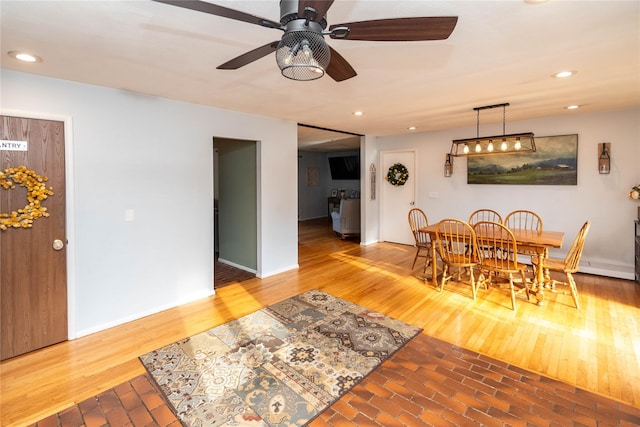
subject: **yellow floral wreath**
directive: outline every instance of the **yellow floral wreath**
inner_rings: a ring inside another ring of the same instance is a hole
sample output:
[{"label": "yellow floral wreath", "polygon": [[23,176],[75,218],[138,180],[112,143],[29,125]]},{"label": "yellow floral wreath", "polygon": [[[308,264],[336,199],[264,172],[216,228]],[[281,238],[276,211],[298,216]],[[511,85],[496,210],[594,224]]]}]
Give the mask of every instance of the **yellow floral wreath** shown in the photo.
[{"label": "yellow floral wreath", "polygon": [[396,186],[400,186],[404,185],[407,181],[409,177],[408,169],[404,165],[400,163],[396,163],[390,167],[387,174],[385,178],[390,184]]},{"label": "yellow floral wreath", "polygon": [[49,178],[40,176],[34,171],[29,169],[25,166],[19,166],[14,168],[7,168],[3,171],[0,171],[0,185],[4,190],[15,189],[17,184],[27,189],[27,204],[24,208],[8,213],[0,213],[0,230],[6,230],[11,227],[16,228],[27,228],[32,227],[33,220],[42,217],[49,217],[48,209],[40,204],[50,195],[54,195],[52,187],[46,188],[45,183]]}]

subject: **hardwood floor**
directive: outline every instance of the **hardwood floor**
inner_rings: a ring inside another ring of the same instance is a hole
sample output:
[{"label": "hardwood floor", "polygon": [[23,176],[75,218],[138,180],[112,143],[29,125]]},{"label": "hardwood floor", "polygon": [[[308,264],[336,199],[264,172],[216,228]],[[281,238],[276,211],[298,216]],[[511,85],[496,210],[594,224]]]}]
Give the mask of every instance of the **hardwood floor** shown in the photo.
[{"label": "hardwood floor", "polygon": [[223,287],[212,297],[172,309],[104,331],[37,351],[0,363],[2,426],[28,425],[142,374],[144,369],[136,357],[154,349],[244,315],[293,295],[316,288],[423,328],[425,334],[640,408],[640,287],[635,282],[587,275],[576,275],[583,309],[575,310],[570,295],[547,293],[548,303],[541,307],[518,298],[518,312],[511,311],[509,295],[496,287],[479,291],[478,301],[471,300],[468,285],[452,283],[441,294],[420,278],[420,268],[410,271],[414,251],[412,247],[387,243],[362,246],[355,241],[336,238],[326,220],[301,223],[299,238],[299,269],[264,279],[253,279]]}]

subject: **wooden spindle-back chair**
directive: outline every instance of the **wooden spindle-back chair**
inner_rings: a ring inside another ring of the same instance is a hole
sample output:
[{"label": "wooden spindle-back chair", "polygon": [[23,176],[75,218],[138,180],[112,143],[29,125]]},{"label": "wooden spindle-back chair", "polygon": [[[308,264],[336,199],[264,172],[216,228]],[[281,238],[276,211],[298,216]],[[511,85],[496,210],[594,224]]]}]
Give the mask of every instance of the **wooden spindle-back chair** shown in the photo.
[{"label": "wooden spindle-back chair", "polygon": [[476,300],[477,292],[477,288],[480,282],[475,280],[474,272],[479,262],[478,248],[475,233],[472,227],[466,222],[458,219],[449,218],[441,221],[436,225],[436,244],[438,249],[444,266],[440,285],[438,290],[442,291],[446,282],[452,278],[452,268],[458,269],[458,273],[463,270],[468,270],[469,273],[473,299]]},{"label": "wooden spindle-back chair", "polygon": [[529,297],[529,289],[527,285],[526,272],[527,265],[518,262],[518,246],[514,235],[508,228],[499,222],[485,221],[481,221],[474,224],[474,229],[479,248],[491,248],[491,250],[484,250],[480,252],[480,257],[479,270],[487,273],[486,280],[490,283],[492,274],[504,276],[508,278],[512,309],[516,310],[516,288],[514,284],[514,274],[519,274],[521,279],[520,290],[524,290],[528,301]]},{"label": "wooden spindle-back chair", "polygon": [[428,233],[420,232],[420,228],[428,226],[428,218],[424,211],[418,208],[411,208],[408,214],[408,220],[414,239],[414,246],[417,247],[412,266],[412,271],[415,266],[416,262],[419,257],[425,257],[425,262],[423,268],[423,275],[426,271],[426,270],[430,263],[436,261],[431,259],[432,253],[432,242]]},{"label": "wooden spindle-back chair", "polygon": [[[563,260],[548,258],[544,259],[544,268],[549,270],[564,273],[566,278],[566,282],[551,280],[553,288],[558,283],[568,286],[576,308],[580,309],[578,290],[572,274],[577,272],[579,268],[579,264],[582,254],[585,242],[591,223],[587,220],[580,229],[566,256]],[[535,256],[532,260],[536,265],[538,260]]]},{"label": "wooden spindle-back chair", "polygon": [[478,209],[471,214],[467,222],[473,227],[477,222],[484,221],[488,221],[502,223],[503,219],[499,213],[494,210],[488,209]]}]

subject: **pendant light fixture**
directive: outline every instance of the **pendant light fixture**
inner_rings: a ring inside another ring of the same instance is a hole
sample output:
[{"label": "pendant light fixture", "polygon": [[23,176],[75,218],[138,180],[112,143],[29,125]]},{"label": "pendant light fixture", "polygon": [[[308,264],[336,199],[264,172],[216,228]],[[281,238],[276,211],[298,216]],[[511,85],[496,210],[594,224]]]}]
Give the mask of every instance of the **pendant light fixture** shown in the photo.
[{"label": "pendant light fixture", "polygon": [[[450,152],[451,156],[481,156],[501,154],[510,154],[536,151],[534,133],[505,134],[506,112],[506,108],[510,103],[499,104],[472,108],[477,112],[477,137],[465,139],[453,140]],[[479,137],[480,115],[480,110],[503,107],[503,134],[495,136]]]}]

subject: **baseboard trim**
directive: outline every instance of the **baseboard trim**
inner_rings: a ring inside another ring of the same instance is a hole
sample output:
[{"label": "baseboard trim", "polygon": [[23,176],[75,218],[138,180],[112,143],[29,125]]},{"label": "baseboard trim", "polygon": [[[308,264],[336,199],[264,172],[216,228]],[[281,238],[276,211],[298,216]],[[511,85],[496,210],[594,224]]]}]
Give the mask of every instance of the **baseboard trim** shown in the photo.
[{"label": "baseboard trim", "polygon": [[255,274],[257,273],[257,270],[238,264],[228,260],[222,258],[218,258],[218,262],[222,263],[241,270],[246,271],[250,273]]},{"label": "baseboard trim", "polygon": [[260,278],[261,279],[276,275],[282,273],[297,269],[299,268],[299,264],[294,264],[293,266],[287,267],[258,275],[256,277]]},{"label": "baseboard trim", "polygon": [[214,295],[216,291],[212,288],[204,292],[197,292],[165,305],[163,305],[128,316],[96,326],[77,331],[76,330],[75,339],[125,324],[142,318],[151,315],[170,309]]},{"label": "baseboard trim", "polygon": [[612,263],[607,260],[595,258],[582,257],[579,267],[579,272],[615,278],[634,280],[635,276],[633,265],[620,264],[616,263]]}]

